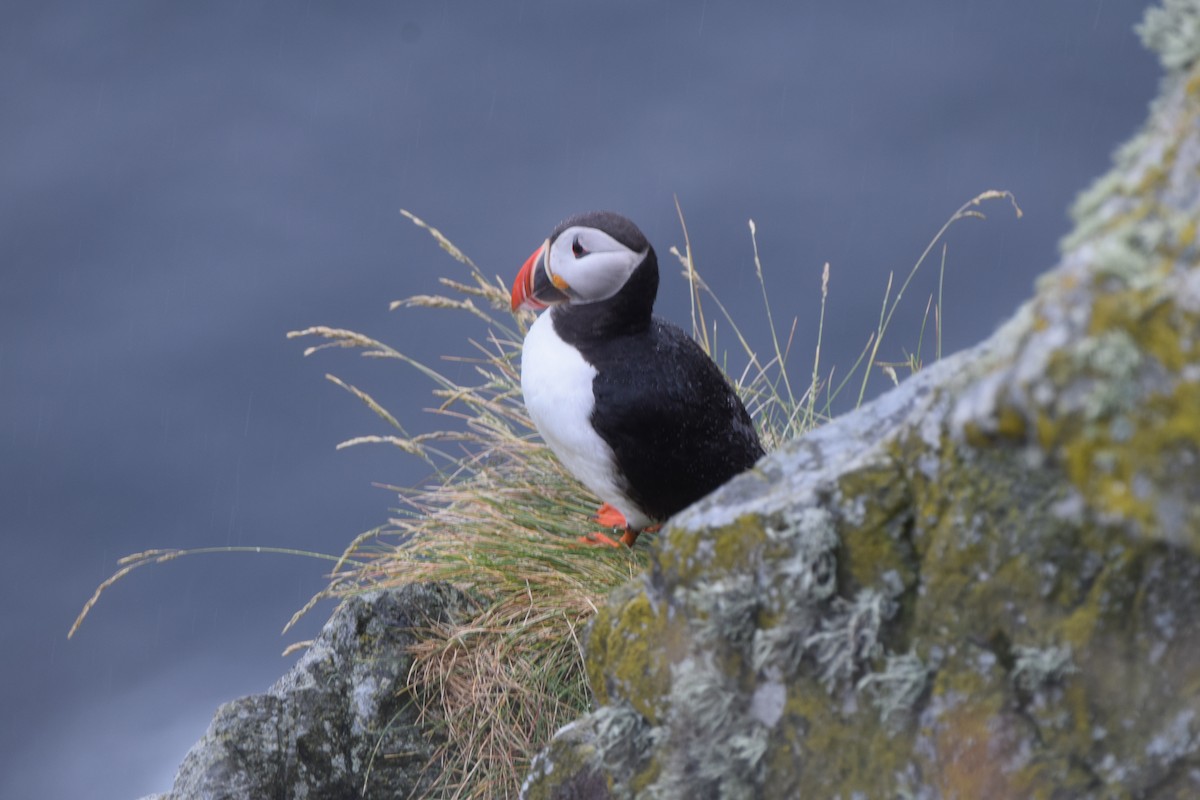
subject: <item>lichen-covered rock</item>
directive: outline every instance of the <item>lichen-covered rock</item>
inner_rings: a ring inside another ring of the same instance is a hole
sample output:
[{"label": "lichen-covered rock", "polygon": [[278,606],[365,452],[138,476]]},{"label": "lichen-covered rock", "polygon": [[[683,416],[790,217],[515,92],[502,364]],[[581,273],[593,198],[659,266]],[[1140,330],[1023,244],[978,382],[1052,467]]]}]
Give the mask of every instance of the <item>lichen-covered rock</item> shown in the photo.
[{"label": "lichen-covered rock", "polygon": [[336,800],[343,798],[402,798],[420,795],[432,776],[423,774],[434,747],[429,732],[418,726],[404,689],[410,662],[405,649],[413,641],[414,631],[457,614],[467,602],[459,592],[443,584],[415,584],[393,591],[373,592],[345,600],[295,666],[266,693],[236,700],[221,707],[203,738],[189,752],[179,770],[173,789],[161,800],[261,800],[269,798]]},{"label": "lichen-covered rock", "polygon": [[536,762],[523,792],[526,798],[1079,798],[1200,796],[1200,217],[1200,0],[1167,0],[1140,28],[1170,70],[1143,131],[1117,153],[1114,170],[1081,196],[1059,266],[1040,280],[1037,293],[990,341],[929,368],[872,404],[783,448],[747,474],[674,519],[657,541],[646,577],[616,593],[593,624],[586,661],[599,708],[560,733]]}]

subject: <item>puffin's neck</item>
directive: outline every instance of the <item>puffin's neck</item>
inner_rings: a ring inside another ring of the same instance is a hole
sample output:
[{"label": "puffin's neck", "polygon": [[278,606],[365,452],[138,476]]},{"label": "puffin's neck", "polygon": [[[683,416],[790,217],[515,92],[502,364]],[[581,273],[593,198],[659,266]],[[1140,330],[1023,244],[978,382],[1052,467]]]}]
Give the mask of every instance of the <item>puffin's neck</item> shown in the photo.
[{"label": "puffin's neck", "polygon": [[648,248],[645,258],[634,270],[625,284],[617,294],[605,300],[590,303],[557,305],[550,310],[555,329],[561,338],[574,345],[642,332],[650,327],[659,280],[656,256],[652,248]]}]

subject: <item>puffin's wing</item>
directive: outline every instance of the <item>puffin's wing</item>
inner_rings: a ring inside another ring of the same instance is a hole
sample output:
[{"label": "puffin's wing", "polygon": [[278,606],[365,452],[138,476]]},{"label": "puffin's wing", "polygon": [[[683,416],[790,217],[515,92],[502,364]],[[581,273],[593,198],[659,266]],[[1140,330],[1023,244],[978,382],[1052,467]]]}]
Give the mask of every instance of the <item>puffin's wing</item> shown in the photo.
[{"label": "puffin's wing", "polygon": [[764,454],[749,414],[719,368],[690,337],[677,327],[655,318],[649,335],[626,343],[627,350],[600,368],[593,384],[596,401],[592,416],[593,426],[612,449],[631,498],[651,517],[662,521],[750,467]]}]

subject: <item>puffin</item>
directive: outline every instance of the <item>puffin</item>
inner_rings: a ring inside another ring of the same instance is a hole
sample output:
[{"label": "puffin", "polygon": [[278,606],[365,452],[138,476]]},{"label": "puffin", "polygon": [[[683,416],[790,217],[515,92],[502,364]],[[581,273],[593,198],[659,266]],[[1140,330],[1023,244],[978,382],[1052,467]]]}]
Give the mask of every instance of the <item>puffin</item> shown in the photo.
[{"label": "puffin", "polygon": [[659,284],[658,257],[635,223],[614,212],[598,211],[573,216],[560,223],[522,265],[511,288],[511,308],[541,311],[525,336],[521,359],[521,386],[526,408],[538,432],[567,470],[604,502],[595,518],[614,532],[624,529],[618,540],[597,531],[581,538],[587,543],[632,547],[642,531],[655,527],[752,466],[765,454],[750,414],[720,369],[696,342],[680,328],[652,314]]}]

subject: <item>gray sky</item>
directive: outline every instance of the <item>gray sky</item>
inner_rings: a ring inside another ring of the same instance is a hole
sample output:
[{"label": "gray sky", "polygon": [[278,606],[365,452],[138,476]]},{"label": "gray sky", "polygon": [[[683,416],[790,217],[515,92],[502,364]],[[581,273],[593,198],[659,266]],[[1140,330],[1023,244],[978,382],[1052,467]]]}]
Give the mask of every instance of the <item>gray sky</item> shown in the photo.
[{"label": "gray sky", "polygon": [[[371,483],[414,484],[423,466],[387,449],[332,450],[344,437],[380,431],[374,416],[321,377],[328,370],[369,388],[416,430],[431,387],[399,369],[330,352],[305,361],[284,332],[315,323],[357,328],[426,358],[463,351],[478,329],[435,311],[387,312],[387,301],[436,289],[438,276],[461,274],[398,210],[405,206],[444,230],[487,271],[509,277],[562,216],[607,207],[634,218],[669,265],[668,246],[682,242],[671,196],[683,203],[700,269],[766,348],[746,221],[754,218],[776,317],[799,316],[796,368],[808,373],[822,263],[834,269],[824,360],[846,370],[874,325],[889,269],[904,273],[954,208],[986,188],[1014,190],[1026,214],[1019,222],[1003,204],[950,233],[946,283],[946,349],[981,340],[1029,294],[1034,277],[1055,263],[1067,205],[1143,118],[1159,72],[1130,29],[1144,6],[1115,0],[872,3],[460,2],[165,3],[49,1],[0,9],[0,499],[3,698],[0,728],[0,797],[132,798],[168,788],[176,765],[222,701],[265,689],[292,661],[278,655],[291,640],[309,638],[330,611],[318,608],[292,637],[278,635],[289,615],[323,585],[324,562],[230,554],[187,559],[137,572],[106,595],[75,640],[64,639],[75,612],[122,555],[150,548],[254,544],[338,553],[354,535],[383,521],[394,498]],[[885,358],[909,346],[937,272],[929,269],[912,289]],[[686,288],[673,269],[665,272],[659,312],[686,324]]]}]

